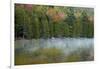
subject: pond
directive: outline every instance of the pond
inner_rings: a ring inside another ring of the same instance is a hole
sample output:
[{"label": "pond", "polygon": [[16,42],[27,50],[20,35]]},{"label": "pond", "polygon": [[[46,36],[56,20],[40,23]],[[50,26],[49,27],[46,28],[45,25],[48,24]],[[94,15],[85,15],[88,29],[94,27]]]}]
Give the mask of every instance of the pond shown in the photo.
[{"label": "pond", "polygon": [[[32,40],[24,39],[16,40],[15,43],[15,64],[33,64],[43,63],[61,62],[76,61],[84,61],[93,60],[94,54],[94,39],[92,38],[53,38],[49,39],[30,39]],[[21,60],[20,60],[22,55],[22,57],[29,57],[25,59],[26,61],[24,62],[26,63],[22,63]],[[37,61],[35,62],[34,63],[34,58],[36,61],[36,58],[42,59],[42,62],[37,62]],[[46,62],[43,60],[46,60],[42,58],[45,56],[47,58],[47,60]],[[26,62],[30,60],[26,60],[26,59],[31,59],[30,61],[33,61],[33,62]],[[40,57],[41,53],[43,57]],[[56,59],[56,60],[57,61],[53,61],[55,60]],[[62,53],[63,55],[60,54]],[[58,57],[60,56],[61,58]],[[60,59],[57,59],[56,58],[58,58]],[[50,59],[52,60],[48,60],[49,59]],[[18,61],[19,59],[20,61]],[[70,56],[72,57],[69,57]],[[77,59],[79,60],[76,60]]]}]

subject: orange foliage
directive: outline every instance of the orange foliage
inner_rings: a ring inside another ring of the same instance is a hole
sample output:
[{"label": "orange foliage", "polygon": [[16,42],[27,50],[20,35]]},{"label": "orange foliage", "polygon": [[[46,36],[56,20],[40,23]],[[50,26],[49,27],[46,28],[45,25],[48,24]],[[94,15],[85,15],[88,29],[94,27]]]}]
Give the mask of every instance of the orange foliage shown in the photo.
[{"label": "orange foliage", "polygon": [[58,22],[64,19],[65,18],[65,14],[60,12],[58,12],[54,9],[53,8],[49,8],[46,14],[50,16],[54,22]]},{"label": "orange foliage", "polygon": [[54,22],[58,22],[64,19],[65,16],[64,13],[59,13],[55,15],[52,17],[52,18]]},{"label": "orange foliage", "polygon": [[49,8],[47,12],[47,15],[52,16],[56,14],[56,10],[52,8]]}]

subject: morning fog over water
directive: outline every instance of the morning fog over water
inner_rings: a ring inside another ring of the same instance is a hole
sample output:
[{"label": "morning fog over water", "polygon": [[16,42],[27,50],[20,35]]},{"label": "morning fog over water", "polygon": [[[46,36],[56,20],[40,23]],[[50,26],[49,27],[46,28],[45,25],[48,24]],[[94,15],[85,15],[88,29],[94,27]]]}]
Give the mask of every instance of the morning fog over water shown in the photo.
[{"label": "morning fog over water", "polygon": [[78,48],[86,48],[93,47],[94,43],[93,41],[95,40],[92,38],[53,38],[49,39],[34,39],[28,40],[26,39],[16,40],[15,44],[18,44],[20,46],[15,48],[18,49],[22,48],[28,51],[34,51],[35,49],[42,48],[53,48],[51,47],[59,48],[65,50],[63,49],[67,50],[65,49],[71,49],[69,50],[73,49],[74,50]]},{"label": "morning fog over water", "polygon": [[[42,57],[38,57],[43,61],[45,62],[43,58],[45,57],[45,58],[48,56],[45,56],[50,54],[52,56],[51,54],[54,54],[53,58],[54,57],[56,58],[60,56],[58,63],[59,62],[63,61],[62,62],[70,61],[68,62],[73,61],[78,61],[89,60],[93,60],[94,52],[94,47],[93,49],[94,43],[94,39],[92,38],[53,38],[49,39],[33,39],[29,40],[25,39],[17,40],[15,42],[15,52],[18,56],[19,54],[19,57],[23,57],[24,55],[28,55],[24,57],[26,57],[31,55],[31,57],[26,58],[30,60],[37,58],[38,58],[37,56],[36,58],[37,54],[38,56],[42,54]],[[71,57],[70,56],[74,57],[72,59],[74,60],[70,60]],[[85,59],[82,58],[84,55]],[[34,56],[34,52],[35,54],[36,56]],[[62,55],[62,56],[59,55],[63,54]],[[32,63],[32,61],[29,62]],[[46,48],[46,52],[45,50]],[[21,54],[23,55],[20,55]],[[80,60],[77,60],[78,59]]]}]

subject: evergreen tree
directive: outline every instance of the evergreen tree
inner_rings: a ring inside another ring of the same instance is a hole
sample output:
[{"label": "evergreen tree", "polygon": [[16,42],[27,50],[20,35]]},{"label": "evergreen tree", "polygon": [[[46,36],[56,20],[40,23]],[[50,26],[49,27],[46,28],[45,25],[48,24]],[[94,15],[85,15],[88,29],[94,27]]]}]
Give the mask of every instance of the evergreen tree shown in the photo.
[{"label": "evergreen tree", "polygon": [[73,28],[74,30],[73,26],[74,28],[74,23],[76,23],[76,19],[74,13],[74,8],[69,8],[69,13],[68,11],[66,21],[69,27],[69,37],[73,37]]},{"label": "evergreen tree", "polygon": [[87,11],[83,11],[81,17],[82,28],[82,32],[81,36],[84,37],[88,37],[88,31],[87,31],[89,28],[89,21],[88,16],[86,12]]}]

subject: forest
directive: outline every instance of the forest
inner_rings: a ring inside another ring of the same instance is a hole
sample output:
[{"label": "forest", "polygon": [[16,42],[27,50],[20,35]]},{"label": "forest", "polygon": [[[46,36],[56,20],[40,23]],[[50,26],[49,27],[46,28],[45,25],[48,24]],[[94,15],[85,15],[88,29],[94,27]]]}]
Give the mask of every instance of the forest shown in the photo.
[{"label": "forest", "polygon": [[18,39],[20,38],[31,39],[48,38],[53,38],[51,37],[59,38],[68,37],[75,38],[82,37],[93,38],[94,32],[94,21],[93,14],[94,16],[93,8],[89,8],[75,7],[58,6],[53,6],[49,5],[51,6],[40,5],[24,4],[16,4],[15,7],[15,38]]}]

